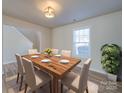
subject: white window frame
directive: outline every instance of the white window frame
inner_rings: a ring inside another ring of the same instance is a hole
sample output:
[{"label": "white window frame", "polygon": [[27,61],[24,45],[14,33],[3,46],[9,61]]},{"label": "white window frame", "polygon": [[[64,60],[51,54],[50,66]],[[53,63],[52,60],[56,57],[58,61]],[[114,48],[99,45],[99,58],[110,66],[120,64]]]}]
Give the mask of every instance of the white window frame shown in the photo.
[{"label": "white window frame", "polygon": [[[73,53],[72,51],[73,55],[73,56],[81,58],[89,58],[91,56],[91,52],[90,41],[90,34],[91,30],[90,32],[90,27],[87,27],[83,28],[73,29]],[[76,43],[85,43],[83,42],[74,42],[74,33],[75,31],[84,30],[85,29],[89,29],[89,43],[88,41],[89,49],[89,55],[86,57],[84,57],[80,55],[78,55],[74,52],[77,52],[75,51],[75,47]]]}]

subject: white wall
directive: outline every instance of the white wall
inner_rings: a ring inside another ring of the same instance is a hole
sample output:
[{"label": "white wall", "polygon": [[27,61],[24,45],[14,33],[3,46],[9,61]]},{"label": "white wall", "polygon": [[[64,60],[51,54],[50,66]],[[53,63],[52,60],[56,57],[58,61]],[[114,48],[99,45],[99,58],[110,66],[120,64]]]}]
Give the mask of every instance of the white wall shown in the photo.
[{"label": "white wall", "polygon": [[52,31],[52,46],[53,48],[66,49],[71,49],[72,51],[72,41],[73,39],[72,35],[73,29],[77,29],[81,28],[90,27],[90,35],[91,53],[91,57],[93,61],[92,60],[91,70],[97,71],[98,72],[105,73],[101,66],[100,59],[101,61],[101,57],[100,50],[101,46],[106,43],[114,43],[120,45],[118,46],[122,46],[122,39],[121,41],[122,36],[122,32],[121,11],[117,11],[119,12],[116,12],[109,14],[97,17],[83,21],[74,23],[72,24],[67,25],[55,28]]},{"label": "white wall", "polygon": [[51,47],[51,33],[50,29],[46,28],[47,27],[42,27],[42,26],[31,23],[21,20],[14,18],[9,16],[3,15],[3,24],[9,25],[13,26],[24,35],[30,40],[33,42],[33,48],[37,48],[38,50],[42,50],[48,47]]},{"label": "white wall", "polygon": [[26,38],[25,37],[25,36],[18,31],[15,27],[7,25],[3,25],[3,64],[11,63],[12,62],[16,62],[15,55],[15,53],[18,53],[22,55],[27,54],[27,50],[30,48],[32,48],[33,43],[29,40]]},{"label": "white wall", "polygon": [[[93,61],[91,67],[91,69],[99,72],[104,73],[104,72],[101,66],[100,59],[101,56],[100,51],[101,46],[106,43],[114,43],[119,45],[122,46],[121,41],[122,36],[121,17],[121,11],[117,12],[115,12],[110,14],[101,16],[83,21],[59,27],[55,28],[51,31],[47,28],[34,24],[24,21],[4,15],[3,18],[3,24],[9,25],[13,26],[22,33],[29,39],[34,43],[34,48],[39,48],[39,50],[42,50],[46,48],[47,47],[51,47],[61,49],[71,49],[72,51],[72,38],[73,40],[72,33],[74,29],[76,29],[88,27],[90,27],[90,33],[91,51],[91,57]],[[51,39],[52,37],[52,41]]]}]

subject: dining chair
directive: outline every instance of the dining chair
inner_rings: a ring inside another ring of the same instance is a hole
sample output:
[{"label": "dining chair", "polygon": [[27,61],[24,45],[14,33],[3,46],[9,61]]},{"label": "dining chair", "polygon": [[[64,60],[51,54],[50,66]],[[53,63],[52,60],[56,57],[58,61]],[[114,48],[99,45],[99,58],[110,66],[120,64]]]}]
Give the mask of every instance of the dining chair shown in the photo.
[{"label": "dining chair", "polygon": [[50,93],[52,91],[51,86],[51,77],[47,74],[39,70],[37,70],[35,71],[33,67],[33,63],[29,60],[23,57],[22,60],[24,65],[25,73],[25,89],[24,93],[26,93],[28,85],[31,89],[31,92],[34,93],[35,93],[37,89],[43,86],[48,83],[49,83],[50,87]]},{"label": "dining chair", "polygon": [[25,73],[22,61],[22,57],[18,54],[16,53],[15,55],[16,57],[18,69],[17,74],[17,81],[16,81],[18,84],[19,76],[20,74],[21,76],[21,80],[19,89],[20,91],[22,86],[23,80],[23,76],[24,78]]},{"label": "dining chair", "polygon": [[[39,54],[37,49],[29,49],[28,52],[28,54]],[[33,66],[37,69],[35,70],[40,70],[40,68],[36,66]]]},{"label": "dining chair", "polygon": [[52,53],[55,55],[59,53],[59,49],[52,49]]},{"label": "dining chair", "polygon": [[66,76],[61,79],[61,93],[63,92],[63,85],[67,86],[70,90],[71,89],[77,93],[84,93],[85,89],[86,91],[86,93],[88,93],[88,88],[87,83],[88,77],[88,73],[91,62],[91,59],[87,59],[84,63],[83,68],[82,67],[80,75],[77,75],[77,74],[73,72],[69,72]]},{"label": "dining chair", "polygon": [[29,49],[28,52],[28,54],[38,54],[38,50],[36,49]]},{"label": "dining chair", "polygon": [[62,50],[61,53],[62,56],[70,57],[71,55],[71,50]]}]

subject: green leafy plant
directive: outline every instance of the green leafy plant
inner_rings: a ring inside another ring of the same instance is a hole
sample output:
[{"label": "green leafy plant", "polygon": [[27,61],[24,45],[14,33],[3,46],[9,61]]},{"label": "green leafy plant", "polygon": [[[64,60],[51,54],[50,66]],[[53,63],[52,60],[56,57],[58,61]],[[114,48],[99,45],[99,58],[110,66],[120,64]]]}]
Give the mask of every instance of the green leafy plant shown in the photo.
[{"label": "green leafy plant", "polygon": [[113,74],[117,74],[121,60],[121,49],[118,45],[114,44],[106,44],[101,47],[102,55],[101,62],[102,66],[105,70],[107,72]]},{"label": "green leafy plant", "polygon": [[43,51],[49,55],[52,53],[52,49],[50,48],[48,48]]}]

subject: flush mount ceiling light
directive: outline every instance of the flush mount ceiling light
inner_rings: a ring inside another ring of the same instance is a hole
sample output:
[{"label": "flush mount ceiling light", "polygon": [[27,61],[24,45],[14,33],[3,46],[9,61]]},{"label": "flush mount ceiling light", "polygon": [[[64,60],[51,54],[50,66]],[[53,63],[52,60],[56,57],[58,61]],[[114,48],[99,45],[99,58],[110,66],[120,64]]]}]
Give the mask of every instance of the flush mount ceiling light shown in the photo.
[{"label": "flush mount ceiling light", "polygon": [[47,18],[54,18],[55,16],[55,10],[53,8],[49,7],[47,7],[46,9],[45,7],[44,13]]}]

